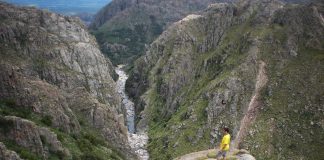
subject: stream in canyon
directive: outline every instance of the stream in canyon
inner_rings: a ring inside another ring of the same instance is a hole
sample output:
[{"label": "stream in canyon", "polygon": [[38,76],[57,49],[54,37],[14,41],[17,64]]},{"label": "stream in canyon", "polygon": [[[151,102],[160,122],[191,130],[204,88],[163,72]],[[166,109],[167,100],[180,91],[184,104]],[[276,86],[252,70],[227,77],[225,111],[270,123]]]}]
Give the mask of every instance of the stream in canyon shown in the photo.
[{"label": "stream in canyon", "polygon": [[148,137],[146,132],[142,131],[136,131],[135,126],[135,113],[134,104],[125,93],[125,87],[126,81],[128,78],[128,76],[123,70],[124,65],[118,65],[115,70],[119,77],[117,84],[118,93],[121,95],[122,99],[122,103],[124,106],[126,110],[126,119],[128,130],[128,140],[132,149],[133,149],[138,156],[141,160],[147,160],[149,159],[149,155],[147,150],[146,149],[146,145],[148,141]]}]

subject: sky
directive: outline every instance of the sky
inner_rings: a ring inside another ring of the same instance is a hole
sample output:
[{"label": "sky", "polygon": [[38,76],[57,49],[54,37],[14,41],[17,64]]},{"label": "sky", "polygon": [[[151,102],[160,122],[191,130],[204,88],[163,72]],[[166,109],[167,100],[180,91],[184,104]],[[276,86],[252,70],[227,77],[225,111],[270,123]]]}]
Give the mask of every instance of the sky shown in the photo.
[{"label": "sky", "polygon": [[94,14],[111,1],[112,0],[0,0],[0,1],[4,1],[9,3],[21,5],[26,6],[33,6],[44,9],[47,9],[51,11],[68,15],[73,15],[79,13],[87,13]]}]

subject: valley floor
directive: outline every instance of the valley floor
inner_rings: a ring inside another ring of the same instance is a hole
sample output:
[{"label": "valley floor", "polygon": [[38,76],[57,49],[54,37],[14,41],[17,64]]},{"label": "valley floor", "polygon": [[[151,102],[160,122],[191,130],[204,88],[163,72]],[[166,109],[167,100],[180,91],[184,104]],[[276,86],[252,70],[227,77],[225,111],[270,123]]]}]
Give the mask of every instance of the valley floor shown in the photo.
[{"label": "valley floor", "polygon": [[125,93],[125,85],[126,81],[128,78],[128,76],[123,70],[124,65],[119,65],[116,69],[116,73],[118,74],[119,78],[117,82],[117,86],[118,92],[121,96],[122,98],[122,102],[126,110],[127,116],[126,114],[126,119],[128,130],[128,140],[131,147],[135,152],[140,159],[143,160],[147,160],[149,159],[149,155],[147,150],[146,149],[146,145],[148,141],[148,138],[147,133],[143,132],[136,132],[135,129],[135,117],[134,104]]}]

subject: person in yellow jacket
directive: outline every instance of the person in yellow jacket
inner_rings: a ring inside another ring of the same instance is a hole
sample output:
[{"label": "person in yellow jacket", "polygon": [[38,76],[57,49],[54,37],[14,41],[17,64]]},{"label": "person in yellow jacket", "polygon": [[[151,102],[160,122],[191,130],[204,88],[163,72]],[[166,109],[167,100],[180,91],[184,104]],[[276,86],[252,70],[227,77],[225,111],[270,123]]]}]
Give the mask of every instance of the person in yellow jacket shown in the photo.
[{"label": "person in yellow jacket", "polygon": [[216,160],[217,158],[218,160],[221,155],[223,160],[224,159],[226,158],[226,155],[229,149],[230,141],[231,137],[229,133],[229,129],[225,127],[226,128],[223,128],[224,135],[221,142],[220,147],[220,149],[216,156]]}]

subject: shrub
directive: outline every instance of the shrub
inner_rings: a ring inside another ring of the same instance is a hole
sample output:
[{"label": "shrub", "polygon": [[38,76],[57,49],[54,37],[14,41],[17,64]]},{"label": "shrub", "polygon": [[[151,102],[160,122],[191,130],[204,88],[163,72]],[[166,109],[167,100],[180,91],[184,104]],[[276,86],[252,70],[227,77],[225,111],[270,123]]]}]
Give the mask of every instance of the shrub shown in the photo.
[{"label": "shrub", "polygon": [[78,147],[79,147],[82,152],[88,152],[86,153],[93,151],[93,145],[88,141],[90,140],[84,139],[79,139],[77,142]]},{"label": "shrub", "polygon": [[47,115],[43,117],[42,116],[41,122],[46,125],[49,126],[53,125],[52,124],[52,117],[48,115]]},{"label": "shrub", "polygon": [[27,149],[20,149],[22,150],[18,151],[18,155],[19,154],[21,158],[31,160],[37,160],[42,159],[40,157],[35,154],[31,152],[26,150]]},{"label": "shrub", "polygon": [[0,116],[0,130],[1,132],[6,134],[7,133],[9,132],[11,127],[14,125],[12,121],[6,120],[4,117]]},{"label": "shrub", "polygon": [[15,116],[27,119],[30,119],[31,117],[32,111],[30,107],[22,106],[20,106],[16,105],[15,101],[10,99],[0,100],[0,115],[9,116]]},{"label": "shrub", "polygon": [[15,141],[11,140],[7,140],[9,139],[3,141],[3,142],[8,149],[11,150],[15,151],[18,155],[20,155],[21,158],[28,160],[37,160],[42,159],[42,158],[34,153],[31,152],[26,148],[19,146]]},{"label": "shrub", "polygon": [[83,137],[88,140],[88,141],[94,145],[100,145],[105,146],[105,140],[102,139],[100,135],[97,135],[93,133],[84,133]]}]

